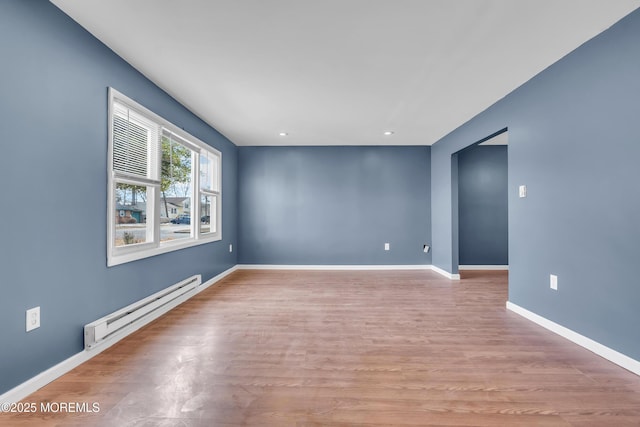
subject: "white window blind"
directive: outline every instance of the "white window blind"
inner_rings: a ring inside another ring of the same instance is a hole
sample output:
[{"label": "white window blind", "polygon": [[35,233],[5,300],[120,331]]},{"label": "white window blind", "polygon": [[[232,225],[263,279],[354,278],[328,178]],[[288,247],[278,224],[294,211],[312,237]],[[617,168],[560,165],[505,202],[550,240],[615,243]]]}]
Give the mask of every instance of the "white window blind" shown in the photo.
[{"label": "white window blind", "polygon": [[128,176],[139,177],[158,181],[158,171],[156,166],[158,161],[158,125],[149,119],[129,108],[121,103],[116,101],[113,106],[113,171]]}]

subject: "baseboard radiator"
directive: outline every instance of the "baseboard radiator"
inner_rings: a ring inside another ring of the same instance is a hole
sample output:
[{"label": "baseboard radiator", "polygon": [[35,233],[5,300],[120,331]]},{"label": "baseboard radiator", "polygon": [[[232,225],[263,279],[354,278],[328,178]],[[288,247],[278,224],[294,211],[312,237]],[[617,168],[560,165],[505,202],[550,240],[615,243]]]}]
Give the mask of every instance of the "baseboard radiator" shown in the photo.
[{"label": "baseboard radiator", "polygon": [[167,288],[86,325],[84,329],[84,337],[85,349],[89,350],[108,341],[125,336],[142,327],[191,297],[196,293],[201,283],[201,275],[195,275]]}]

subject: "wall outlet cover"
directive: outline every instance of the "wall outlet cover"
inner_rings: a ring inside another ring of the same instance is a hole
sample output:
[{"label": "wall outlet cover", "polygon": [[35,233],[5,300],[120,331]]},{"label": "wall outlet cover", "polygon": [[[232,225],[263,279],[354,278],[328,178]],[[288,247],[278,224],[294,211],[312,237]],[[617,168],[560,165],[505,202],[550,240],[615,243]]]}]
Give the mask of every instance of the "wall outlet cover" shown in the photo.
[{"label": "wall outlet cover", "polygon": [[26,310],[26,331],[28,332],[32,330],[36,329],[40,327],[40,306],[34,308]]}]

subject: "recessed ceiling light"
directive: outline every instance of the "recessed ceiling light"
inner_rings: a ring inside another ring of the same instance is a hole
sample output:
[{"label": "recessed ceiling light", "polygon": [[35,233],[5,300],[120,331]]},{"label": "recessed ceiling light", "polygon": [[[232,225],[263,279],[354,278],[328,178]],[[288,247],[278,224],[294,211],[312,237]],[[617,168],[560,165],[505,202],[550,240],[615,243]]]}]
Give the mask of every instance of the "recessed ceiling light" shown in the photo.
[{"label": "recessed ceiling light", "polygon": [[392,131],[385,131],[384,134],[385,136],[389,136],[394,134],[394,132]]},{"label": "recessed ceiling light", "polygon": [[283,136],[288,136],[288,133],[286,132],[281,132],[280,131],[279,136],[285,137]]}]

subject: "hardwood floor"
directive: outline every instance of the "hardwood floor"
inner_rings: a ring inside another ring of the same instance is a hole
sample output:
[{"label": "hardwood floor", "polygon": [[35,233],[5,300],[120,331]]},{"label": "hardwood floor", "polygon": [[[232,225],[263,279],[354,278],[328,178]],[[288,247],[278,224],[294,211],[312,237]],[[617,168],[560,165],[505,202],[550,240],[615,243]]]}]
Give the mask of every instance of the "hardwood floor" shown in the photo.
[{"label": "hardwood floor", "polygon": [[99,404],[99,413],[0,414],[1,426],[357,426],[640,426],[640,378],[505,309],[507,294],[507,272],[463,272],[463,280],[454,283],[430,271],[363,272],[273,271],[237,271],[222,281],[29,397],[23,402],[37,403],[83,402]]}]

